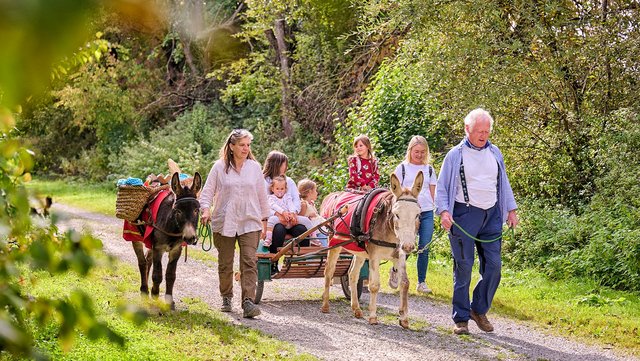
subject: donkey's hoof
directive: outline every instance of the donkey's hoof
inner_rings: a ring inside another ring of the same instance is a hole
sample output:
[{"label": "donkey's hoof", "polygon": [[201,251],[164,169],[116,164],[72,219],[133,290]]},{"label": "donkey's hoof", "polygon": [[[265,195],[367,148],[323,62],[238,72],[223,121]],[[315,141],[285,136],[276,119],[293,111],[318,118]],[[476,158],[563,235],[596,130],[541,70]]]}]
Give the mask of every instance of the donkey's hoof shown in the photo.
[{"label": "donkey's hoof", "polygon": [[370,317],[369,320],[369,324],[372,325],[377,325],[378,323],[377,317]]},{"label": "donkey's hoof", "polygon": [[409,327],[409,321],[407,320],[399,320],[399,322],[400,326],[404,328],[404,329],[408,329]]},{"label": "donkey's hoof", "polygon": [[175,302],[171,302],[170,305],[170,309],[171,311],[175,311],[176,309]]},{"label": "donkey's hoof", "polygon": [[320,310],[321,310],[322,313],[330,313],[330,311],[329,306],[322,306]]},{"label": "donkey's hoof", "polygon": [[357,318],[363,318],[363,314],[362,310],[358,309],[354,310],[354,316]]}]

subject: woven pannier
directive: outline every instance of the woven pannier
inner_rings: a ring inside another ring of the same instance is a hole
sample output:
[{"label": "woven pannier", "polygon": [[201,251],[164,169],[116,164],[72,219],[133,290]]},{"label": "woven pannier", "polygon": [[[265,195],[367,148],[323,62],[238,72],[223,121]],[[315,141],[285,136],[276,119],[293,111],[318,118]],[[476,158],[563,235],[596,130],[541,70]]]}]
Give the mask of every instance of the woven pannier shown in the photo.
[{"label": "woven pannier", "polygon": [[144,186],[137,186],[123,185],[118,187],[116,203],[116,217],[122,219],[130,221],[135,221],[139,216],[153,191],[153,190]]}]

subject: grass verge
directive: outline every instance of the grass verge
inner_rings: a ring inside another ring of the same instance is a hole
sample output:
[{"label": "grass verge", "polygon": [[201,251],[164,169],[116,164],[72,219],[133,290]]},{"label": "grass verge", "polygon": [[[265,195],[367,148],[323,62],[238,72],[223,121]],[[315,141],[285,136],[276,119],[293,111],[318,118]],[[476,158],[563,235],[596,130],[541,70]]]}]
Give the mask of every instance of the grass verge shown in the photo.
[{"label": "grass verge", "polygon": [[[171,312],[158,312],[159,308],[152,303],[142,304],[136,287],[138,279],[137,271],[131,266],[117,261],[110,267],[105,255],[101,255],[98,260],[105,266],[95,268],[87,279],[70,272],[62,276],[52,277],[46,272],[36,272],[24,278],[38,281],[32,283],[24,282],[24,292],[29,295],[55,298],[66,297],[73,289],[79,289],[92,296],[96,315],[126,339],[126,344],[123,348],[105,341],[91,342],[85,335],[78,333],[71,351],[64,352],[56,337],[58,325],[55,321],[41,327],[33,323],[36,345],[53,360],[225,360],[316,360],[312,355],[296,353],[293,345],[279,341],[247,327],[232,324],[223,314],[209,309],[208,305],[197,299],[184,300],[188,309]],[[124,319],[117,311],[117,304],[136,304],[145,309],[151,310],[149,318],[140,327]],[[0,354],[0,360],[12,360],[6,355]]]},{"label": "grass verge", "polygon": [[54,180],[41,180],[35,179],[25,185],[30,189],[32,189],[43,196],[51,196],[54,203],[61,203],[112,216],[115,215],[115,206],[117,189],[114,184],[91,184],[79,183],[74,181]]}]

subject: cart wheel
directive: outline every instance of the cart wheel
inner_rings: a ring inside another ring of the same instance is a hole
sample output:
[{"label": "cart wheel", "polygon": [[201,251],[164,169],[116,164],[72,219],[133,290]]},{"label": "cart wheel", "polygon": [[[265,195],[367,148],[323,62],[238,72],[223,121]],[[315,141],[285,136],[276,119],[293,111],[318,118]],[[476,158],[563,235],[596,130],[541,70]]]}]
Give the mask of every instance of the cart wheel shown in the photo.
[{"label": "cart wheel", "polygon": [[264,281],[259,281],[261,280],[257,281],[256,292],[254,300],[254,304],[259,304],[261,300],[263,294],[264,286]]},{"label": "cart wheel", "polygon": [[[351,300],[351,294],[349,284],[349,279],[348,274],[343,276],[340,279],[343,292],[347,300]],[[359,278],[357,284],[357,292],[358,300],[360,300],[362,294],[364,278]]]}]

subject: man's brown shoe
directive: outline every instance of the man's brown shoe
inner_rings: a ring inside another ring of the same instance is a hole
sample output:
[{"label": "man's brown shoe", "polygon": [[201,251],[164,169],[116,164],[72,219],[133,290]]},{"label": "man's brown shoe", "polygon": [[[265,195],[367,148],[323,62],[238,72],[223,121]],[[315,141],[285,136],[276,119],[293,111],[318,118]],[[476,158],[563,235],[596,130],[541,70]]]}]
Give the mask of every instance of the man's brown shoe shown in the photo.
[{"label": "man's brown shoe", "polygon": [[473,309],[472,311],[471,309],[470,316],[476,323],[479,329],[485,332],[493,332],[494,328],[486,316],[486,314],[480,314],[476,313]]},{"label": "man's brown shoe", "polygon": [[453,331],[455,335],[465,335],[469,334],[468,326],[468,322],[466,321],[462,321],[464,322],[457,322],[455,327]]}]

